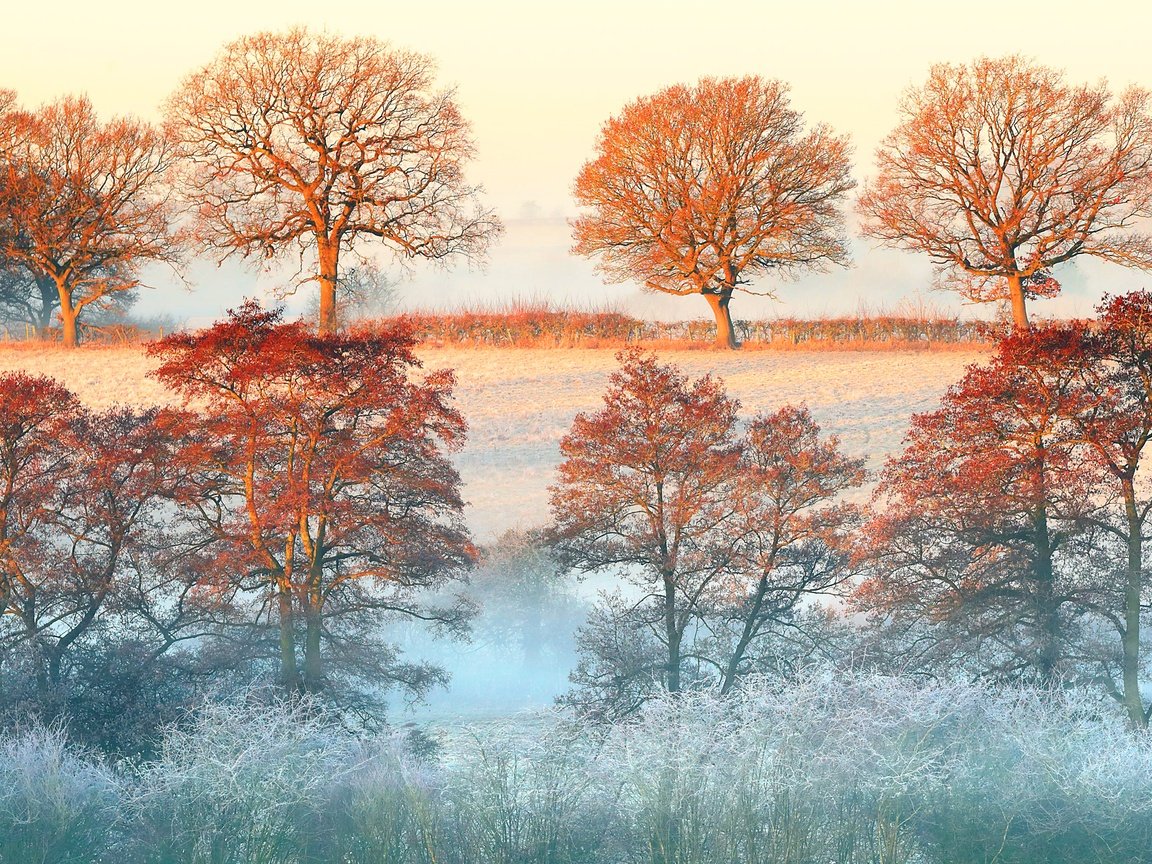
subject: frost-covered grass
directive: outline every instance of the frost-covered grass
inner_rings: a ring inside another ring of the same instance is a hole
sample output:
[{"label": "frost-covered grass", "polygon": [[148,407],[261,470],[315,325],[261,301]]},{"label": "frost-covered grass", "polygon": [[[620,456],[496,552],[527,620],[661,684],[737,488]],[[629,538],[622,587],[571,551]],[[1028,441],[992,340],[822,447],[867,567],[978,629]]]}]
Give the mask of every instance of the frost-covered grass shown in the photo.
[{"label": "frost-covered grass", "polygon": [[1128,731],[1116,713],[1089,695],[1074,692],[992,691],[968,684],[916,685],[889,677],[814,677],[783,689],[760,683],[729,700],[703,695],[655,700],[638,716],[605,730],[558,715],[530,715],[443,735],[434,757],[413,753],[398,736],[360,740],[313,708],[276,705],[214,706],[192,728],[171,735],[158,762],[117,772],[64,750],[57,735],[29,732],[0,742],[0,861],[229,862],[511,864],[656,862],[834,864],[1129,864],[1152,860],[1152,740]]},{"label": "frost-covered grass", "polygon": [[[610,374],[617,366],[613,350],[422,348],[418,351],[429,369],[454,368],[458,375],[457,402],[469,425],[468,443],[455,459],[465,482],[464,497],[471,503],[466,516],[479,542],[487,542],[510,528],[536,526],[547,518],[548,489],[560,460],[558,444],[578,412],[598,410]],[[984,357],[976,349],[944,352],[838,351],[812,353],[660,351],[661,360],[677,363],[690,377],[711,372],[725,379],[729,392],[741,400],[746,414],[790,404],[806,403],[824,430],[840,436],[847,454],[868,456],[873,468],[898,448],[912,414],[935,406],[944,390],[961,376],[965,366]],[[142,405],[170,404],[174,401],[159,383],[146,376],[155,365],[139,347],[86,347],[73,351],[43,345],[0,344],[0,371],[20,370],[54,376],[94,409],[119,403]]]},{"label": "frost-covered grass", "polygon": [[28,863],[81,864],[95,860],[99,850],[107,847],[114,841],[118,811],[124,791],[119,777],[99,761],[70,751],[59,728],[23,730],[0,737],[0,862],[7,864]]}]

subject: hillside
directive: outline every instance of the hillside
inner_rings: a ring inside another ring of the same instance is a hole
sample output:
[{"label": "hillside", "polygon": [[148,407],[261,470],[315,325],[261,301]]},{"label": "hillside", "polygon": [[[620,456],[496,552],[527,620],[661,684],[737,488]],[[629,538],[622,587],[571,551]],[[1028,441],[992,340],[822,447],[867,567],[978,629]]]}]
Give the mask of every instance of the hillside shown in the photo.
[{"label": "hillside", "polygon": [[[559,458],[558,442],[578,412],[596,409],[615,360],[611,350],[423,348],[420,353],[428,369],[451,367],[458,373],[458,403],[469,424],[469,443],[456,457],[470,505],[468,520],[478,540],[484,542],[509,527],[537,525],[547,519],[547,490]],[[824,430],[839,434],[848,453],[867,455],[872,468],[881,465],[884,456],[898,448],[911,414],[933,407],[945,388],[958,379],[966,365],[981,358],[979,351],[903,352],[754,352],[731,354],[699,351],[660,351],[662,359],[676,363],[693,376],[711,372],[724,379],[731,394],[739,398],[746,413],[774,409],[786,403],[806,403]],[[56,377],[94,408],[121,403],[148,405],[172,402],[165,390],[146,375],[154,364],[138,347],[94,347],[68,351],[48,346],[0,345],[0,371],[22,370]]]}]

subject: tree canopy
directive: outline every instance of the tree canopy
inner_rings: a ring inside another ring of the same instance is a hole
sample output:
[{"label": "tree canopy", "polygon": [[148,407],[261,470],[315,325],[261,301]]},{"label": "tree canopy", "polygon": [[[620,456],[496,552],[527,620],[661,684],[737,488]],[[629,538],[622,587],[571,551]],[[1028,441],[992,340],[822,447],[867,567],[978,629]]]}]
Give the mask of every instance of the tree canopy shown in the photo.
[{"label": "tree canopy", "polygon": [[200,243],[222,254],[264,259],[278,258],[295,249],[301,256],[314,255],[320,294],[320,330],[330,333],[337,325],[335,307],[340,255],[365,237],[382,241],[403,258],[481,258],[502,227],[492,211],[479,202],[480,187],[467,182],[463,170],[473,154],[471,131],[450,90],[434,90],[434,63],[427,55],[392,48],[373,37],[343,38],[297,28],[283,33],[260,33],[231,42],[206,66],[189,76],[167,103],[167,124],[188,164],[183,183],[184,194],[197,205]]},{"label": "tree canopy", "polygon": [[1011,56],[958,65],[936,64],[924,86],[909,89],[900,106],[901,121],[877,149],[877,174],[867,185],[859,201],[863,232],[887,244],[927,254],[950,285],[976,301],[1010,299],[1015,326],[1028,327],[1026,297],[1054,296],[1061,288],[1049,270],[1082,254],[1129,266],[1152,268],[1152,237],[1140,230],[1140,221],[1152,214],[1152,123],[1148,92],[1133,87],[1115,99],[1105,84],[1071,86],[1058,71]]},{"label": "tree canopy", "polygon": [[[179,263],[183,240],[174,227],[175,215],[165,178],[175,156],[170,142],[157,128],[127,116],[102,123],[86,97],[65,97],[30,113],[11,108],[0,120],[9,131],[0,142],[0,160],[6,169],[0,184],[0,258],[7,268],[24,268],[32,278],[22,286],[36,294],[30,310],[40,323],[57,307],[66,345],[78,344],[78,320],[86,307],[108,304],[111,299],[140,285],[139,267],[148,262]],[[45,294],[51,290],[56,296],[51,301]]]},{"label": "tree canopy", "polygon": [[598,257],[600,269],[610,281],[638,280],[649,290],[673,294],[701,294],[708,300],[717,321],[717,345],[736,348],[729,307],[733,291],[749,289],[752,279],[767,272],[790,273],[847,262],[848,255],[839,203],[855,183],[849,176],[848,141],[821,124],[805,132],[802,115],[790,107],[786,84],[750,76],[741,78],[703,79],[694,86],[677,85],[632,102],[603,125],[594,157],[583,166],[574,184],[575,199],[586,210],[574,221],[575,253]]}]

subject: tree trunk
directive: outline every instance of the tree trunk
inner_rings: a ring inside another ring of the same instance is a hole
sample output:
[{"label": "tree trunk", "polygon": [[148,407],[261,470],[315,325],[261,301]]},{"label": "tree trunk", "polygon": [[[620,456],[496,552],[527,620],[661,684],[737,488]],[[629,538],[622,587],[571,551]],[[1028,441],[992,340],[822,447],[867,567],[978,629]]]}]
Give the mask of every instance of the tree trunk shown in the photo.
[{"label": "tree trunk", "polygon": [[733,651],[725,670],[721,683],[720,694],[727,695],[733,688],[737,680],[739,668],[750,644],[757,637],[761,624],[761,612],[767,591],[767,574],[760,577],[757,587],[756,595],[744,621],[741,635]]},{"label": "tree trunk", "polygon": [[716,322],[716,336],[715,345],[720,348],[731,349],[736,349],[740,347],[736,340],[729,309],[732,292],[730,289],[715,293],[705,293],[704,295],[712,309]]},{"label": "tree trunk", "polygon": [[1053,554],[1048,529],[1047,512],[1040,507],[1035,517],[1036,555],[1033,567],[1033,575],[1036,581],[1036,623],[1039,630],[1037,636],[1039,643],[1036,661],[1038,671],[1043,681],[1048,682],[1054,679],[1062,657],[1061,628],[1059,617],[1059,607],[1055,592]]},{"label": "tree trunk", "polygon": [[319,320],[318,329],[321,334],[335,333],[338,327],[336,307],[336,288],[338,273],[338,260],[339,244],[324,240],[318,241],[319,275]]},{"label": "tree trunk", "polygon": [[1011,304],[1014,326],[1018,329],[1028,329],[1030,325],[1027,312],[1022,278],[1018,273],[1007,276],[1008,283],[1009,297]]},{"label": "tree trunk", "polygon": [[289,691],[298,690],[300,686],[299,675],[296,661],[294,637],[294,622],[291,591],[284,587],[280,587],[278,601],[279,623],[280,674],[282,685]]},{"label": "tree trunk", "polygon": [[40,305],[37,311],[35,324],[39,338],[45,338],[47,330],[51,323],[52,315],[58,303],[59,293],[55,283],[52,279],[42,276],[36,276],[35,283],[40,295]]},{"label": "tree trunk", "polygon": [[1133,481],[1127,477],[1121,482],[1125,504],[1128,538],[1127,568],[1125,590],[1125,627],[1122,640],[1122,669],[1124,705],[1130,720],[1137,729],[1148,728],[1148,718],[1145,712],[1139,680],[1141,624],[1141,603],[1143,582],[1142,559],[1142,527],[1137,508]]},{"label": "tree trunk", "polygon": [[680,664],[681,634],[676,620],[675,599],[675,584],[671,576],[666,574],[664,578],[665,596],[665,622],[668,653],[667,664],[667,691],[673,693],[680,691]]},{"label": "tree trunk", "polygon": [[60,311],[62,327],[62,334],[63,344],[67,347],[74,348],[79,344],[78,327],[78,311],[73,304],[71,294],[71,289],[60,282],[58,286],[60,301]]},{"label": "tree trunk", "polygon": [[303,688],[305,692],[314,693],[319,692],[324,687],[324,675],[321,651],[322,621],[322,611],[318,597],[310,595],[306,615],[305,655],[304,659]]}]

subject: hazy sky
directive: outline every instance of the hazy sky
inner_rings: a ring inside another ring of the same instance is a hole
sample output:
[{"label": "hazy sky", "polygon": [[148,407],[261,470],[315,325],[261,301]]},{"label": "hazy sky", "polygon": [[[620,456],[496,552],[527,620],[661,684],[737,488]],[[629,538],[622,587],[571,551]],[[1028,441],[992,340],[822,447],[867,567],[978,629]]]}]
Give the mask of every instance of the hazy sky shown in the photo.
[{"label": "hazy sky", "polygon": [[[65,1],[15,4],[5,9],[6,49],[0,59],[0,86],[15,88],[29,106],[69,92],[86,92],[102,114],[131,113],[155,120],[164,99],[188,72],[209,61],[225,42],[251,32],[301,25],[345,34],[366,33],[437,58],[442,84],[455,86],[461,107],[473,123],[479,153],[470,175],[483,184],[509,228],[485,272],[417,270],[400,284],[405,304],[437,307],[534,295],[594,304],[615,299],[635,312],[678,317],[708,315],[701,298],[655,298],[630,285],[605,287],[588,262],[567,256],[571,181],[591,151],[600,124],[630,100],[676,82],[692,82],[704,75],[758,74],[790,83],[794,108],[853,137],[857,177],[868,176],[875,146],[896,121],[895,106],[903,89],[923,81],[932,63],[1017,52],[1065,70],[1073,82],[1107,79],[1116,89],[1132,83],[1152,87],[1148,42],[1152,29],[1152,4],[1131,0],[1086,4],[973,1],[946,5],[902,0],[779,2],[602,2],[305,3],[294,0],[196,0],[167,9],[153,0]],[[928,288],[931,269],[916,256],[880,250],[860,240],[854,270],[787,283],[766,280],[760,287],[777,290],[782,304],[734,300],[735,315],[839,312],[893,304]],[[189,272],[196,291],[157,291],[144,298],[141,308],[191,316],[213,315],[242,296],[268,289],[282,277],[198,265]],[[1039,313],[1088,313],[1098,294],[1152,284],[1151,278],[1089,263],[1062,275],[1068,290],[1064,301],[1036,303]],[[937,305],[954,304],[949,294],[929,294]]]}]

